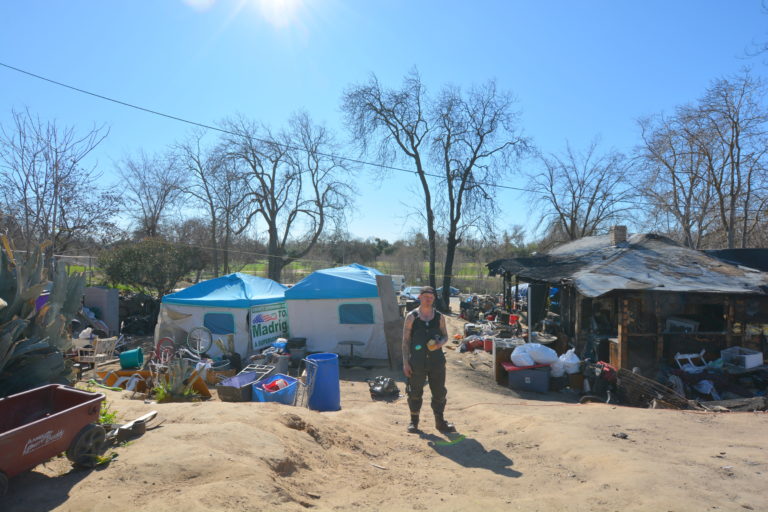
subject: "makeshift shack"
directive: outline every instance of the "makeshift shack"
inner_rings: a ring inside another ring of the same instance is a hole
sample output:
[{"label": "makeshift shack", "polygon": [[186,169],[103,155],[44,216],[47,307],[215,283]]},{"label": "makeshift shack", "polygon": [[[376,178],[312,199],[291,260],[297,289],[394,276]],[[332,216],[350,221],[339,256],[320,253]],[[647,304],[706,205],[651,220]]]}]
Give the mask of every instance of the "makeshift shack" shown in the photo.
[{"label": "makeshift shack", "polygon": [[487,265],[490,275],[503,276],[505,296],[509,305],[516,283],[523,281],[531,283],[531,290],[559,287],[559,326],[554,330],[583,357],[606,361],[619,368],[640,368],[643,374],[650,375],[661,363],[674,366],[676,354],[699,354],[705,349],[704,360],[716,360],[724,348],[738,346],[764,352],[768,325],[768,273],[722,260],[709,254],[682,246],[668,238],[654,234],[635,234],[627,239],[625,226],[616,226],[609,235],[588,237],[567,243],[539,256],[497,260]]},{"label": "makeshift shack", "polygon": [[[390,280],[385,294],[383,288],[388,279],[380,280],[377,286],[377,276],[384,276],[378,270],[355,264],[347,266],[315,271],[286,291],[285,296],[290,324],[291,337],[306,337],[308,352],[333,352],[348,356],[353,349],[354,355],[365,358],[388,359],[387,339],[384,326],[401,322]],[[359,342],[351,345],[339,344],[348,341]]]},{"label": "makeshift shack", "polygon": [[[214,338],[224,339],[231,334],[234,338],[235,350],[243,357],[266,346],[279,337],[288,336],[288,317],[284,296],[286,287],[271,280],[240,273],[235,273],[201,282],[183,290],[167,295],[162,298],[155,334],[155,342],[164,337],[170,337],[180,344],[185,342],[187,334],[195,327],[206,327]],[[215,343],[207,353],[212,356],[222,355]]]}]

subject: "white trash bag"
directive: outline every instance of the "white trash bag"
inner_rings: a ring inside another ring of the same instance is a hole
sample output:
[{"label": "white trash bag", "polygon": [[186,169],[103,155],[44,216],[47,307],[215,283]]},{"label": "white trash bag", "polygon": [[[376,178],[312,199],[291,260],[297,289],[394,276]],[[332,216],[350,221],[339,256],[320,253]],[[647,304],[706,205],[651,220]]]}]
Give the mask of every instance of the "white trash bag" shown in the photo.
[{"label": "white trash bag", "polygon": [[534,361],[528,353],[528,344],[516,346],[511,355],[511,362],[516,366],[525,367],[532,366],[536,363]]},{"label": "white trash bag", "polygon": [[541,344],[535,343],[529,343],[525,345],[528,347],[527,352],[534,361],[535,363],[548,365],[558,361],[557,353],[552,349]]},{"label": "white trash bag", "polygon": [[560,356],[559,359],[564,365],[565,373],[572,374],[579,373],[580,369],[581,362],[579,358],[575,353],[575,349],[573,348]]},{"label": "white trash bag", "polygon": [[550,365],[550,376],[555,378],[559,377],[563,377],[566,373],[564,364],[560,359]]}]

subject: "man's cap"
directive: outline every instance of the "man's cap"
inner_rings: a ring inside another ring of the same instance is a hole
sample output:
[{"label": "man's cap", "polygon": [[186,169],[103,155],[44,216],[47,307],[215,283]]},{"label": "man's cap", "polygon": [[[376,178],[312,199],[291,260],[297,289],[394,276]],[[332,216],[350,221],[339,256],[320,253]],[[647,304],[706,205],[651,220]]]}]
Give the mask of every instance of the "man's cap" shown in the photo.
[{"label": "man's cap", "polygon": [[422,294],[429,293],[436,296],[436,293],[433,287],[429,286],[423,286],[420,291],[420,295]]}]

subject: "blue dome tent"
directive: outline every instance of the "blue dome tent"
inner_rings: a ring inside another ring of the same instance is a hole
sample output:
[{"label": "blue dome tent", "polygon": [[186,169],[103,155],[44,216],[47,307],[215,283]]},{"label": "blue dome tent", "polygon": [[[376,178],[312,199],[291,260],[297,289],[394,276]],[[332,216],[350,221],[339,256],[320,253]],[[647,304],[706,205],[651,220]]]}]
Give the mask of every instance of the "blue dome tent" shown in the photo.
[{"label": "blue dome tent", "polygon": [[286,291],[285,296],[290,322],[291,336],[307,338],[307,350],[314,352],[334,352],[346,355],[348,350],[337,345],[342,341],[360,341],[363,345],[355,349],[355,354],[366,358],[387,359],[387,351],[382,304],[376,279],[376,275],[384,275],[377,270],[356,264],[346,266],[315,271]]},{"label": "blue dome tent", "polygon": [[[242,356],[268,345],[277,338],[288,335],[288,321],[284,295],[287,288],[271,280],[241,273],[234,273],[205,281],[163,297],[157,326],[155,332],[155,340],[168,336],[179,342],[183,342],[191,328],[203,326],[210,330],[214,338],[226,339],[227,335],[233,334],[236,351]],[[219,349],[214,345],[208,354],[219,355]]]}]

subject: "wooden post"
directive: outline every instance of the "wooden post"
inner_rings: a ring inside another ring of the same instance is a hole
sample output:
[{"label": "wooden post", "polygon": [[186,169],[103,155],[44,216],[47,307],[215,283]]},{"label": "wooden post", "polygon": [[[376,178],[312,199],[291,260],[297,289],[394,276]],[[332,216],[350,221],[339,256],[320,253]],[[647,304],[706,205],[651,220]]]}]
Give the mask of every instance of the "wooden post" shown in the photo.
[{"label": "wooden post", "polygon": [[[727,347],[733,346],[733,325],[734,321],[735,309],[734,304],[730,296],[725,296],[724,307],[726,319],[726,343]],[[746,328],[746,326],[742,326],[742,330]]]},{"label": "wooden post", "polygon": [[663,358],[664,346],[663,328],[662,327],[660,296],[658,293],[653,293],[652,296],[655,312],[656,322],[656,361],[657,365]]},{"label": "wooden post", "polygon": [[513,308],[511,297],[511,277],[509,272],[505,272],[503,276],[503,281],[504,291],[503,289],[504,304],[507,310],[511,312]]},{"label": "wooden post", "polygon": [[573,344],[578,350],[582,350],[582,346],[580,342],[581,329],[582,313],[582,296],[576,292],[575,302],[574,329],[573,333],[574,337]]},{"label": "wooden post", "polygon": [[387,275],[377,275],[376,278],[379,295],[381,301],[384,326],[384,332],[387,348],[390,369],[394,370],[402,368],[402,333],[404,320],[401,315],[395,297],[391,276]]},{"label": "wooden post", "polygon": [[620,297],[619,301],[618,321],[619,319],[618,332],[618,357],[620,368],[626,368],[628,365],[628,300]]},{"label": "wooden post", "polygon": [[515,274],[515,292],[513,301],[514,303],[513,310],[517,311],[517,300],[519,292],[519,276]]}]

